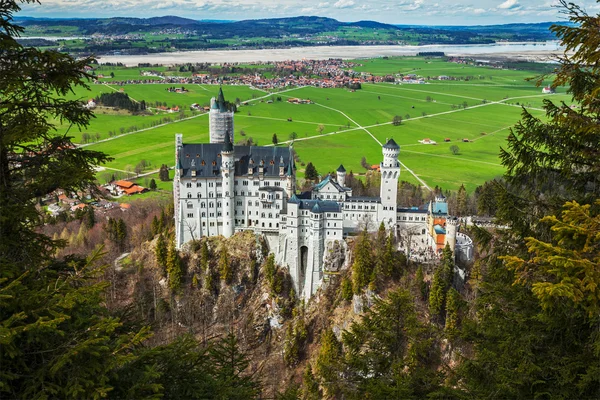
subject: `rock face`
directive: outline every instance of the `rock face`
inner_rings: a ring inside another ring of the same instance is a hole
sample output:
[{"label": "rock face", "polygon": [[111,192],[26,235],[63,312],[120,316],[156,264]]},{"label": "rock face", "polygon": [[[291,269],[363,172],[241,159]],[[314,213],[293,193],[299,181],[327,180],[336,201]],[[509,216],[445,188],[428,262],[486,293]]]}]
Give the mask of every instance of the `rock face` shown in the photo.
[{"label": "rock face", "polygon": [[324,271],[333,272],[337,272],[341,270],[345,265],[347,259],[346,254],[348,247],[344,241],[339,241],[337,240],[332,242],[327,243],[326,248],[324,254],[323,267]]}]

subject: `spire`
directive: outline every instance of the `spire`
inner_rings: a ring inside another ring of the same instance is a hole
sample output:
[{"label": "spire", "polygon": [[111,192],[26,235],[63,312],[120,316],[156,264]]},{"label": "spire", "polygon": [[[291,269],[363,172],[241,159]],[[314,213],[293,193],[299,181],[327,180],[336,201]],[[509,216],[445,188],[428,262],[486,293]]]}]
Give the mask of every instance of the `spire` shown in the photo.
[{"label": "spire", "polygon": [[392,138],[387,141],[387,142],[383,147],[383,148],[390,149],[400,149],[400,147]]},{"label": "spire", "polygon": [[217,103],[220,110],[220,111],[224,112],[227,111],[226,105],[222,88],[222,85],[219,90],[219,93],[217,99]]},{"label": "spire", "polygon": [[346,171],[346,170],[342,164],[338,167],[337,172],[345,173]]},{"label": "spire", "polygon": [[293,154],[293,144],[290,144],[289,149],[289,157],[287,173],[288,176],[293,176],[293,167],[294,163]]},{"label": "spire", "polygon": [[227,132],[225,136],[225,140],[222,151],[225,152],[231,152],[235,149],[233,149],[233,145],[231,141],[231,138],[229,132]]}]

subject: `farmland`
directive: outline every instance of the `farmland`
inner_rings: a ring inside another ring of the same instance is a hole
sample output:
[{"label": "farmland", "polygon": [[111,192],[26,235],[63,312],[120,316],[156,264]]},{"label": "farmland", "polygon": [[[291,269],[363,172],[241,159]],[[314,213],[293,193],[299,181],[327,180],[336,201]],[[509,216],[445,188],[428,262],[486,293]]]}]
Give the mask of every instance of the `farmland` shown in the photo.
[{"label": "farmland", "polygon": [[[564,88],[558,88],[556,94],[543,95],[540,88],[524,79],[536,75],[532,72],[457,65],[439,60],[413,58],[361,60],[366,70],[372,65],[375,73],[416,73],[422,76],[459,75],[470,79],[447,81],[431,80],[424,84],[396,84],[389,83],[363,84],[361,90],[325,89],[311,87],[291,88],[269,93],[243,86],[225,86],[224,91],[227,100],[239,99],[241,103],[235,116],[235,141],[251,138],[260,145],[272,145],[273,134],[277,135],[280,146],[287,145],[294,136],[294,147],[302,161],[298,165],[298,175],[303,176],[304,164],[312,161],[321,175],[333,171],[341,164],[356,174],[365,174],[360,160],[364,157],[370,165],[381,161],[381,144],[391,137],[401,146],[402,179],[433,188],[437,185],[454,191],[463,183],[470,192],[485,181],[502,175],[504,170],[498,156],[500,147],[504,145],[509,130],[520,118],[521,106],[526,106],[533,115],[543,117],[542,99],[571,102]],[[206,114],[192,115],[189,110],[184,119],[108,139],[104,132],[117,130],[119,126],[146,125],[163,118],[164,114],[120,116],[99,115],[88,129],[101,131],[103,142],[89,145],[90,149],[104,151],[114,158],[106,167],[118,171],[130,171],[142,158],[150,162],[147,172],[155,171],[162,163],[172,166],[174,162],[174,134],[182,132],[185,142],[208,142],[208,119]],[[122,89],[134,99],[151,103],[161,102],[188,110],[191,103],[206,104],[218,92],[218,86],[190,85],[188,93],[170,93],[163,84],[113,86],[107,85],[92,85],[92,93],[78,91],[73,95],[88,99],[101,91]],[[286,100],[292,97],[310,99],[313,104],[290,104]],[[399,126],[391,123],[395,116],[402,117]],[[436,144],[420,143],[428,138]],[[458,151],[451,151],[451,146],[458,146]]]}]

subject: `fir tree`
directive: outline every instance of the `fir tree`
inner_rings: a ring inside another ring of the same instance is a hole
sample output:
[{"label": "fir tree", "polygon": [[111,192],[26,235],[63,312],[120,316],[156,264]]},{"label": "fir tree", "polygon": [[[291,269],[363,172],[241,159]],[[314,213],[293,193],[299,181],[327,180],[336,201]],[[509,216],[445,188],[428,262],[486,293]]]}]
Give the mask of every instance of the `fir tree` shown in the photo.
[{"label": "fir tree", "polygon": [[341,344],[337,339],[334,333],[331,329],[327,329],[322,334],[320,342],[321,344],[317,358],[315,368],[315,373],[318,377],[323,388],[325,388],[327,396],[335,396],[339,391],[339,378],[340,358],[342,354],[342,348]]},{"label": "fir tree", "polygon": [[232,276],[232,270],[229,261],[226,248],[222,248],[220,254],[218,269],[219,271],[220,279],[226,282],[226,283],[230,283]]},{"label": "fir tree", "polygon": [[249,360],[245,354],[240,350],[237,339],[231,332],[227,336],[213,344],[209,351],[211,358],[211,363],[214,368],[214,376],[216,383],[216,389],[213,395],[218,399],[240,399],[238,400],[258,398],[260,394],[260,384],[258,380],[248,373]]},{"label": "fir tree", "polygon": [[152,220],[151,225],[151,232],[152,236],[155,236],[161,232],[161,229],[159,221],[156,215],[155,215]]},{"label": "fir tree", "polygon": [[341,297],[342,299],[348,301],[352,301],[353,295],[352,284],[351,280],[344,276],[342,279],[341,286],[340,285]]},{"label": "fir tree", "polygon": [[373,271],[372,255],[371,250],[371,242],[368,233],[365,228],[358,239],[354,253],[354,261],[352,265],[352,270],[353,290],[355,294],[360,294],[365,286],[367,286],[371,279]]},{"label": "fir tree", "polygon": [[443,312],[443,308],[445,300],[446,284],[444,277],[444,272],[442,266],[438,266],[434,274],[429,295],[429,307],[431,314],[437,316],[441,316]]},{"label": "fir tree", "polygon": [[319,387],[319,385],[313,374],[312,369],[310,363],[307,363],[303,373],[302,392],[301,400],[321,400],[323,397]]},{"label": "fir tree", "polygon": [[86,206],[85,221],[85,226],[89,229],[93,228],[96,222],[95,219],[95,214],[94,210],[92,206],[88,206],[87,208]]},{"label": "fir tree", "polygon": [[458,328],[458,315],[460,298],[460,294],[453,287],[447,292],[446,299],[446,310],[445,331],[449,337],[453,337],[456,333]]},{"label": "fir tree", "polygon": [[308,180],[314,181],[318,179],[318,173],[312,162],[310,162],[306,165],[305,172],[305,178]]},{"label": "fir tree", "polygon": [[154,190],[153,191],[157,189],[157,185],[155,180],[153,177],[150,181],[149,186],[150,190]]},{"label": "fir tree", "polygon": [[173,292],[178,293],[181,287],[183,274],[181,263],[178,252],[175,248],[174,243],[171,243],[168,249],[166,264],[168,279],[169,286]]},{"label": "fir tree", "polygon": [[421,299],[424,300],[427,298],[427,284],[424,280],[424,276],[423,272],[422,267],[423,266],[419,265],[416,272],[415,281],[418,289],[421,296]]},{"label": "fir tree", "polygon": [[278,143],[278,139],[276,133],[274,133],[272,139],[272,143],[276,146]]},{"label": "fir tree", "polygon": [[269,283],[271,287],[273,284],[276,272],[276,268],[274,259],[274,255],[271,253],[268,257],[263,268],[265,277],[268,283]]},{"label": "fir tree", "polygon": [[161,268],[162,274],[166,276],[167,258],[167,246],[163,236],[159,234],[156,244],[155,251],[155,255],[157,263]]},{"label": "fir tree", "polygon": [[208,271],[209,265],[210,255],[207,242],[206,240],[203,240],[201,245],[200,264],[201,270],[206,273]]}]

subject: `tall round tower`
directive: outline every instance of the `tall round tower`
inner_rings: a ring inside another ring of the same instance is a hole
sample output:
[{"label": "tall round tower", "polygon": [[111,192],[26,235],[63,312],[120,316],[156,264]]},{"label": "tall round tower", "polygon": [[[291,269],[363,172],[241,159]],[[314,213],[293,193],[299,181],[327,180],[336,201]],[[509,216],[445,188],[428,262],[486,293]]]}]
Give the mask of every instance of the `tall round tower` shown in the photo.
[{"label": "tall round tower", "polygon": [[457,226],[458,222],[457,218],[447,218],[446,221],[446,227],[445,244],[448,244],[453,252],[455,251],[457,231]]},{"label": "tall round tower", "polygon": [[234,140],[234,130],[233,111],[228,111],[223,92],[221,87],[217,98],[212,97],[209,114],[209,121],[210,143],[224,143],[226,135],[229,135],[232,144]]},{"label": "tall round tower", "polygon": [[386,144],[382,146],[383,160],[380,165],[381,177],[380,193],[381,203],[380,217],[388,229],[392,228],[396,224],[397,212],[397,195],[398,181],[400,174],[400,164],[398,159],[400,147],[393,139],[389,139]]},{"label": "tall round tower", "polygon": [[343,165],[340,165],[336,171],[337,182],[340,186],[345,187],[345,183],[346,171]]},{"label": "tall round tower", "polygon": [[223,235],[226,237],[231,237],[234,232],[234,204],[235,200],[234,195],[234,177],[235,171],[234,148],[229,135],[226,135],[224,144],[221,153],[222,165],[221,163],[222,185],[222,209]]}]

